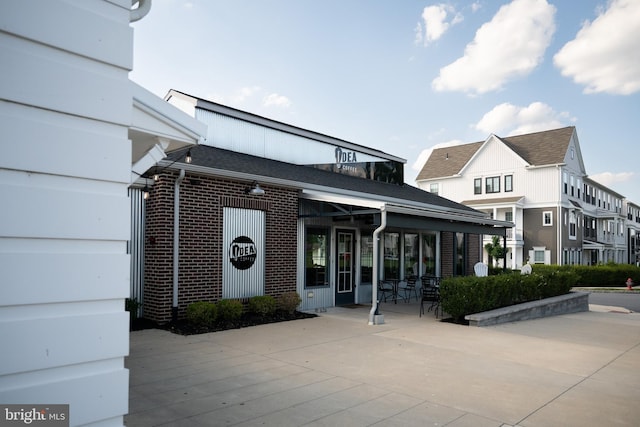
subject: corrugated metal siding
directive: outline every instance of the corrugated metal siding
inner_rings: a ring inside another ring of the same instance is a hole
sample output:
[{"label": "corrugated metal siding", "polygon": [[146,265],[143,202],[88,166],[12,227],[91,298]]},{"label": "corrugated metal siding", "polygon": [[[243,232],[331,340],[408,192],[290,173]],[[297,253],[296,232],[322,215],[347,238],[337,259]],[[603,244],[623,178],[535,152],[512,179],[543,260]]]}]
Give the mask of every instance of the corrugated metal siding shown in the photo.
[{"label": "corrugated metal siding", "polygon": [[[220,148],[227,149],[252,155],[298,164],[335,163],[335,146],[309,138],[262,126],[202,109],[196,109],[196,118],[208,125],[207,144]],[[359,152],[356,155],[359,162],[379,162],[388,160],[375,156]],[[291,147],[297,147],[293,151]],[[354,151],[349,149],[345,151]]]},{"label": "corrugated metal siding", "polygon": [[[145,203],[142,189],[129,188],[129,195],[131,206],[131,236],[128,245],[127,252],[130,256],[130,299],[136,299],[141,305],[144,301],[144,252],[145,208]],[[142,305],[138,310],[138,316],[142,316]]]},{"label": "corrugated metal siding", "polygon": [[[256,210],[225,207],[223,213],[223,298],[227,299],[234,298],[248,298],[259,295],[264,295],[265,259],[265,222],[266,216],[264,211]],[[246,267],[240,263],[250,263],[250,261],[235,259],[234,248],[248,250],[250,255],[255,248],[255,259],[251,265]],[[243,241],[242,237],[247,237],[252,241],[253,245]]]}]

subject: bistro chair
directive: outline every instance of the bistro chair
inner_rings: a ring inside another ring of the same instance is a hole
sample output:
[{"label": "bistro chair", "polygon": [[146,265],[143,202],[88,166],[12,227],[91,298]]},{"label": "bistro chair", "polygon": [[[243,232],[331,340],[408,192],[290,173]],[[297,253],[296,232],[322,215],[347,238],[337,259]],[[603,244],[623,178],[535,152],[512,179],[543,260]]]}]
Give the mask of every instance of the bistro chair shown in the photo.
[{"label": "bistro chair", "polygon": [[[378,293],[380,294],[378,298],[380,301],[383,297],[385,303],[387,300],[387,294],[390,294],[393,299],[395,296],[395,292],[394,288],[393,283],[383,280],[379,280],[378,283]],[[382,298],[380,296],[381,294]]]},{"label": "bistro chair", "polygon": [[417,302],[418,301],[417,286],[417,276],[410,276],[406,278],[404,286],[402,288],[404,295],[405,301],[410,302],[412,292],[415,296]]},{"label": "bistro chair", "polygon": [[438,311],[440,307],[439,289],[435,286],[427,286],[422,288],[422,297],[420,305],[420,318],[425,312],[425,304],[429,304],[427,311],[434,309],[435,316],[438,317]]}]

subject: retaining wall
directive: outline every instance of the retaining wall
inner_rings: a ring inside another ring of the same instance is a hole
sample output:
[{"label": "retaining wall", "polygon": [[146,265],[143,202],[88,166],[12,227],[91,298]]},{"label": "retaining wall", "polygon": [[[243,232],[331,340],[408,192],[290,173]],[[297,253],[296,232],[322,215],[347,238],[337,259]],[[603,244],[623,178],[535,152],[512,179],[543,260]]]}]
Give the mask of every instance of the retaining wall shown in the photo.
[{"label": "retaining wall", "polygon": [[525,320],[571,313],[580,312],[589,310],[588,298],[589,294],[585,292],[571,292],[571,293],[541,300],[533,301],[465,316],[465,319],[469,321],[469,326],[488,326],[503,323]]}]

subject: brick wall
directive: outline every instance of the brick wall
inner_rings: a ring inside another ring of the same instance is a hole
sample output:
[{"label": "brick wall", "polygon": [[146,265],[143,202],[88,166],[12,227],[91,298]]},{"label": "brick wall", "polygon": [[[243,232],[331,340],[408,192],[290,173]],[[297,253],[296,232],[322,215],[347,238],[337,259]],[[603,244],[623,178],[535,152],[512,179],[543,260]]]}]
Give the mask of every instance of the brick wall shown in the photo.
[{"label": "brick wall", "polygon": [[[296,291],[297,191],[263,185],[265,196],[250,196],[243,194],[248,183],[187,173],[180,187],[180,249],[178,318],[183,317],[187,306],[194,301],[218,301],[222,297],[223,223],[223,207],[234,207],[265,210],[266,216],[265,294],[276,297],[285,292]],[[174,185],[177,173],[162,175],[150,193],[146,208],[144,317],[160,322],[170,321],[173,290],[173,227]]]},{"label": "brick wall", "polygon": [[[454,254],[455,242],[455,233],[444,231],[441,234],[441,273],[442,277],[449,277],[454,275],[455,267],[455,258]],[[482,255],[480,251],[480,235],[474,234],[465,234],[466,242],[465,265],[467,275],[474,274],[473,266],[482,259]]]},{"label": "brick wall", "polygon": [[454,244],[455,234],[451,232],[442,231],[441,234],[441,277],[449,277],[453,276],[454,272]]}]

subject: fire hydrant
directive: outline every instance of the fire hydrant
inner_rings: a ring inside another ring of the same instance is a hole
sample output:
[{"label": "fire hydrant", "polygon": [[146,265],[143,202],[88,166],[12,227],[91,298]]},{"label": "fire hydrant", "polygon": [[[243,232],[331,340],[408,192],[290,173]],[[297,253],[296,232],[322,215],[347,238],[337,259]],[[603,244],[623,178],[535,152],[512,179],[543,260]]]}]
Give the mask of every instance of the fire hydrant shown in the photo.
[{"label": "fire hydrant", "polygon": [[626,282],[627,290],[632,290],[633,284],[633,280],[630,278],[628,278]]}]

